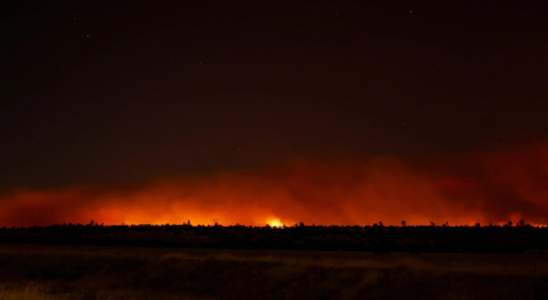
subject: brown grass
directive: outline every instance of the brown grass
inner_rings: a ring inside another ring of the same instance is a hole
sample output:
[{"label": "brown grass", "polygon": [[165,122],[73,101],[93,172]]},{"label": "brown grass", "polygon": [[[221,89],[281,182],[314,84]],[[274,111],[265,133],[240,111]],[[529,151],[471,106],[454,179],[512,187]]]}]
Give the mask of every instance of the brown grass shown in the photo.
[{"label": "brown grass", "polygon": [[[86,247],[48,247],[4,246],[0,251],[0,299],[203,299],[548,299],[548,278],[546,257],[537,255],[496,255],[432,254],[424,255],[394,254],[374,255],[370,253],[358,253],[226,250],[134,249]],[[322,262],[312,262],[317,253]],[[506,261],[506,272],[503,266]]]},{"label": "brown grass", "polygon": [[0,286],[0,300],[48,300],[75,299],[82,298],[75,295],[77,298],[71,297],[67,294],[58,293],[53,295],[48,288],[31,283],[25,286],[20,287],[6,286]]}]

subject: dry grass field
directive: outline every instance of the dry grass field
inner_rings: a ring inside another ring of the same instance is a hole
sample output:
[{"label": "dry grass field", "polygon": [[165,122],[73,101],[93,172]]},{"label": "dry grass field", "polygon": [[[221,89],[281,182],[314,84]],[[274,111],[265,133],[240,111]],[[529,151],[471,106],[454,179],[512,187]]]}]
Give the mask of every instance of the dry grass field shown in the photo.
[{"label": "dry grass field", "polygon": [[226,299],[548,299],[548,257],[544,255],[528,254],[412,254],[404,253],[381,254],[353,252],[328,252],[194,249],[163,249],[147,248],[2,245],[0,249],[0,299]]}]

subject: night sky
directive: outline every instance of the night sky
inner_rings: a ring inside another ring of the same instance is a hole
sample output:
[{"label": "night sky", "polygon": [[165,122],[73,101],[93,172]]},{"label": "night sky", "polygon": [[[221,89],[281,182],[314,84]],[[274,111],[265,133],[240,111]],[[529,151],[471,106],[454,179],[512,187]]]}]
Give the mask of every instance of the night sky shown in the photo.
[{"label": "night sky", "polygon": [[[221,174],[265,173],[283,178],[284,171],[266,172],[299,160],[330,167],[337,163],[383,157],[425,166],[427,174],[435,174],[439,160],[450,166],[441,173],[494,182],[485,172],[463,167],[470,156],[493,157],[503,152],[500,166],[528,154],[504,154],[530,151],[547,154],[538,161],[529,162],[539,187],[548,176],[548,148],[542,145],[548,137],[547,107],[548,51],[548,23],[545,7],[521,4],[426,1],[209,1],[148,2],[126,1],[7,1],[0,10],[2,45],[0,49],[0,188],[4,201],[18,202],[12,191],[61,191],[79,186],[127,190],[147,184],[175,180],[198,180]],[[535,211],[540,207],[516,206],[507,201],[510,210]],[[481,219],[490,221],[505,221],[509,213]],[[500,193],[507,197],[506,189],[516,181],[506,178]],[[356,222],[347,216],[325,221]],[[321,180],[336,186],[342,177]],[[66,200],[77,207],[81,197]],[[36,222],[63,222],[62,218]]]}]

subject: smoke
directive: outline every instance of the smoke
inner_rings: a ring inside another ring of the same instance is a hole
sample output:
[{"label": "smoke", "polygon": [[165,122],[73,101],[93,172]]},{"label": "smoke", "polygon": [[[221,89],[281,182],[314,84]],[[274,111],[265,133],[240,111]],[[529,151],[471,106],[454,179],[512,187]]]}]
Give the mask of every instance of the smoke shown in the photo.
[{"label": "smoke", "polygon": [[449,158],[410,162],[391,157],[328,159],[321,160],[297,159],[272,169],[222,173],[196,178],[182,178],[152,182],[143,186],[123,187],[75,186],[51,190],[14,190],[0,195],[0,226],[24,226],[69,223],[87,223],[91,220],[107,224],[166,224],[180,224],[189,220],[193,224],[213,224],[216,218],[220,224],[266,225],[266,223],[291,225],[300,222],[307,224],[365,225],[381,221],[386,225],[399,225],[403,219],[410,225],[448,222],[452,225],[483,223],[499,223],[524,219],[531,224],[548,224],[548,143],[536,143],[488,153],[475,153]]}]

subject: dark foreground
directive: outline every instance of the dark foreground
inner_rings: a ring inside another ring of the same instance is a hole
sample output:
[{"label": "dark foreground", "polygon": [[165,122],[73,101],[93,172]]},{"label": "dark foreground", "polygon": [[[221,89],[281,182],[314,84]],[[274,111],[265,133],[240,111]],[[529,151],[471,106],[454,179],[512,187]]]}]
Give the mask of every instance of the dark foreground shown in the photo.
[{"label": "dark foreground", "polygon": [[544,255],[525,255],[503,254],[498,255],[472,254],[391,254],[375,255],[371,253],[266,251],[249,250],[195,250],[83,247],[67,247],[23,246],[5,245],[0,251],[0,299],[277,299],[548,299],[548,261]]},{"label": "dark foreground", "polygon": [[38,244],[47,245],[153,247],[180,248],[301,250],[318,250],[371,251],[379,253],[393,252],[468,253],[541,253],[548,248],[548,227],[533,227],[522,222],[515,226],[446,226],[384,226],[376,224],[372,226],[307,226],[303,224],[280,228],[243,226],[238,225],[234,226],[174,225],[113,225],[109,226],[99,225],[92,221],[87,225],[77,224],[25,227],[0,228],[0,247],[4,244]]}]

